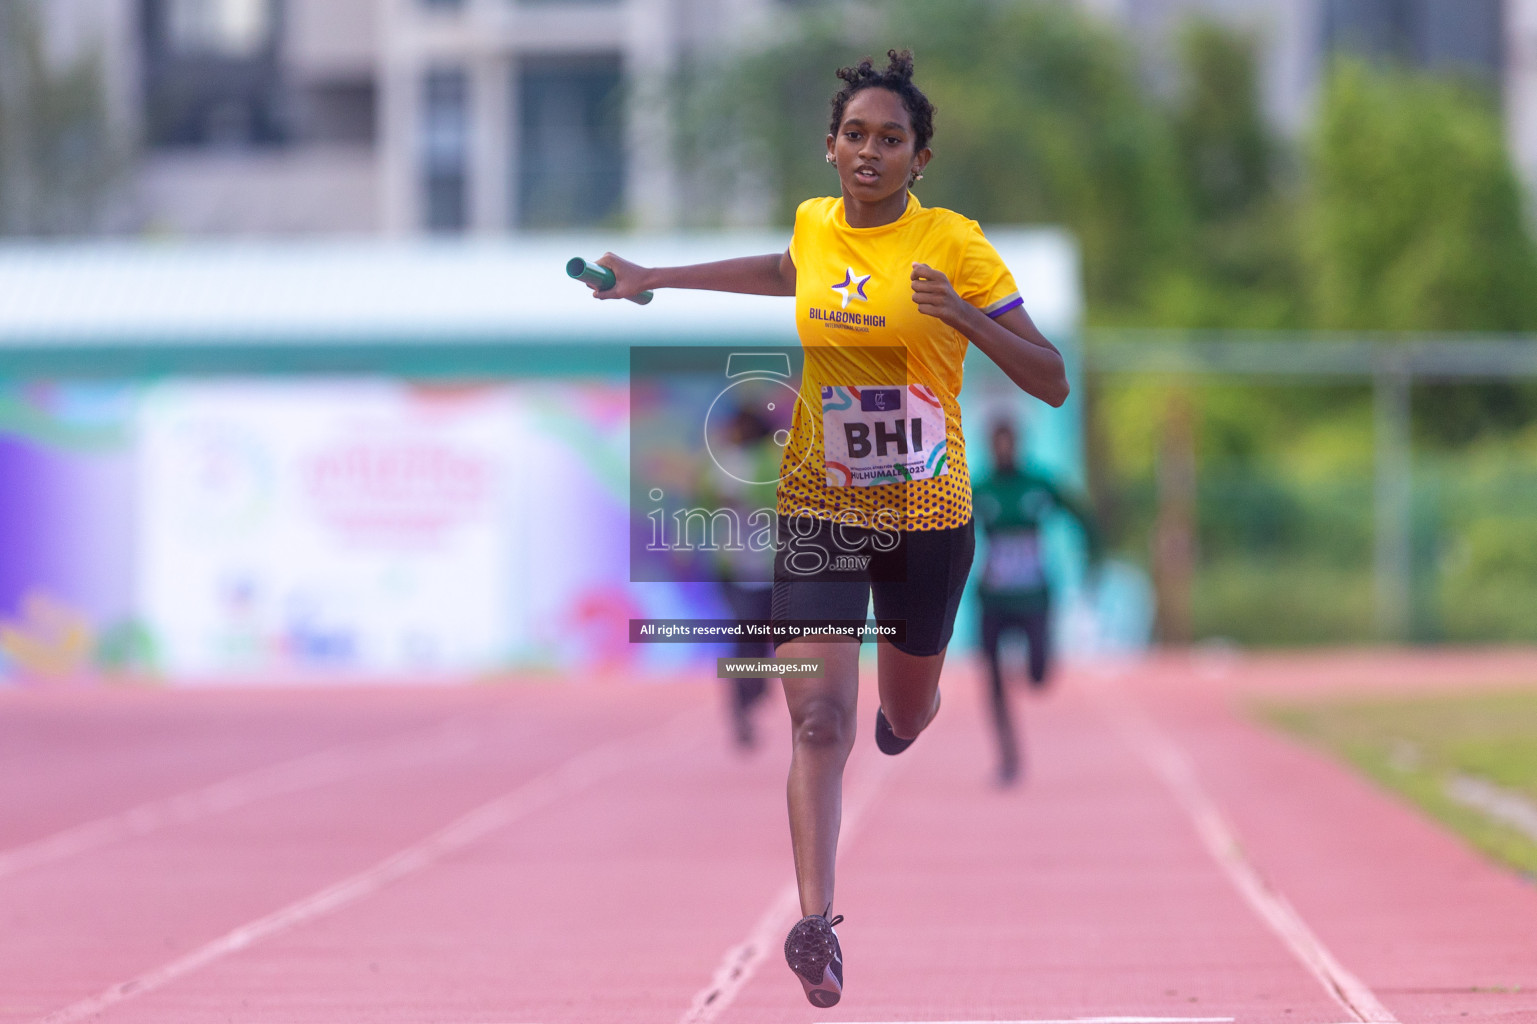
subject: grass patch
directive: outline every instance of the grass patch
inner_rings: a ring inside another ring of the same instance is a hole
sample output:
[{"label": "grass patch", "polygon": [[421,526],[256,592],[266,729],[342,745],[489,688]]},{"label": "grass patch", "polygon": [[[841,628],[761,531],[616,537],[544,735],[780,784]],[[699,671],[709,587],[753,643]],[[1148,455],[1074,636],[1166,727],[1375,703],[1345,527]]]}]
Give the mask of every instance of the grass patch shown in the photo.
[{"label": "grass patch", "polygon": [[1348,762],[1386,788],[1404,796],[1490,856],[1537,881],[1537,841],[1520,830],[1449,796],[1448,785],[1460,776],[1472,776],[1537,803],[1537,689],[1493,693],[1266,705],[1260,710],[1264,719]]},{"label": "grass patch", "polygon": [[1223,638],[1245,646],[1292,646],[1347,643],[1374,635],[1372,578],[1369,571],[1313,557],[1231,557],[1199,566],[1192,584],[1192,625],[1198,638]]}]

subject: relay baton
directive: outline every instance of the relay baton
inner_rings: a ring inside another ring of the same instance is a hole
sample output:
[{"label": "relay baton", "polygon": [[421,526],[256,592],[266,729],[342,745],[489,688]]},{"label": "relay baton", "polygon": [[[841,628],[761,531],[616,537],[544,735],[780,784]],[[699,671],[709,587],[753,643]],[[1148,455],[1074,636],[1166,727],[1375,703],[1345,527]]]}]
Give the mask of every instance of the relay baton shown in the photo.
[{"label": "relay baton", "polygon": [[[569,277],[596,285],[599,291],[608,291],[616,285],[616,278],[612,270],[599,264],[588,261],[580,257],[574,257],[566,263],[566,271]],[[630,301],[643,305],[650,303],[654,297],[654,292],[647,290],[628,298]]]}]

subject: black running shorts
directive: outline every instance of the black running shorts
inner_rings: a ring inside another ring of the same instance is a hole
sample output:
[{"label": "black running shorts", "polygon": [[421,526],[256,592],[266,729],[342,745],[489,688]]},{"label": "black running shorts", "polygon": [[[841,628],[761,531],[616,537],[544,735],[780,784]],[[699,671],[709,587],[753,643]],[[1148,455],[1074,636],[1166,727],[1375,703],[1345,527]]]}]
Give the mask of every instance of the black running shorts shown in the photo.
[{"label": "black running shorts", "polygon": [[[864,622],[872,596],[876,622],[905,622],[904,638],[892,644],[909,655],[930,656],[943,652],[949,641],[975,549],[972,520],[956,528],[927,531],[879,531],[818,518],[780,516],[772,601],[773,622]],[[775,646],[792,639],[778,638]]]}]

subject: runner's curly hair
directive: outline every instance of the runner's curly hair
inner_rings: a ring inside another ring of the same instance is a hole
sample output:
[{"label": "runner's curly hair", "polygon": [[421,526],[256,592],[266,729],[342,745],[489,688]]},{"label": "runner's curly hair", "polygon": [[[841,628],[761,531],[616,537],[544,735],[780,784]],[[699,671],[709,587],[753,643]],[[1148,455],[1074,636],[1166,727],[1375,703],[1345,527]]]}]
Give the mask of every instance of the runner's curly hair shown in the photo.
[{"label": "runner's curly hair", "polygon": [[885,71],[876,71],[872,59],[866,58],[854,66],[840,68],[836,75],[847,84],[832,99],[831,134],[837,135],[849,100],[857,93],[868,88],[884,88],[899,96],[910,115],[914,134],[914,152],[925,149],[933,135],[933,119],[936,108],[913,82],[914,62],[911,50],[893,50],[888,51],[889,63]]}]

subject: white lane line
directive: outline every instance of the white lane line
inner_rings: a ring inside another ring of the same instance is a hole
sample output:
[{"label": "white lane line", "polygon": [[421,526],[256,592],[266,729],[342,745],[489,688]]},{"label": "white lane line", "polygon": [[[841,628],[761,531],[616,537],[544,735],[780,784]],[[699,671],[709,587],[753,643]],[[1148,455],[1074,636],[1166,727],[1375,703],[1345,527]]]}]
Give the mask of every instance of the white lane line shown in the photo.
[{"label": "white lane line", "polygon": [[[710,983],[695,995],[688,1010],[680,1017],[679,1024],[710,1024],[729,1006],[770,953],[781,951],[788,928],[801,916],[797,883],[792,879],[780,889],[743,941],[727,950]],[[897,759],[883,755],[861,774],[858,788],[844,804],[840,833],[840,847],[847,845],[852,839],[879,791],[898,763]]]},{"label": "white lane line", "polygon": [[1235,831],[1200,784],[1192,759],[1106,677],[1094,687],[1102,708],[1124,740],[1156,772],[1191,819],[1202,842],[1243,898],[1324,988],[1356,1021],[1368,1024],[1398,1024],[1397,1018],[1379,1001],[1369,987],[1344,968],[1286,899],[1266,881],[1244,855]]},{"label": "white lane line", "polygon": [[1501,787],[1485,779],[1460,773],[1446,782],[1442,788],[1448,797],[1487,816],[1508,827],[1520,832],[1532,840],[1537,841],[1537,804],[1520,792]]},{"label": "white lane line", "polygon": [[59,1010],[42,1019],[42,1024],[71,1024],[97,1014],[122,1001],[154,991],[213,962],[277,934],[353,904],[516,821],[555,802],[572,796],[646,759],[695,746],[707,732],[697,711],[691,710],[666,723],[579,754],[512,791],[469,812],[442,829],[365,870],[265,916],[245,924],[175,960]]},{"label": "white lane line", "polygon": [[385,742],[371,741],[335,747],[257,769],[212,784],[77,825],[41,839],[0,852],[0,878],[121,841],[143,837],[161,829],[228,812],[260,800],[335,783],[366,772],[404,766],[465,752],[478,746],[481,740],[465,731],[464,723],[452,722],[434,729],[429,737]]},{"label": "white lane line", "polygon": [[[1111,1016],[1021,1020],[934,1021],[858,1022],[858,1024],[1230,1024],[1236,1019],[1232,1017],[1165,1017],[1143,1016]],[[848,1024],[848,1022],[822,1022],[822,1024]]]}]

